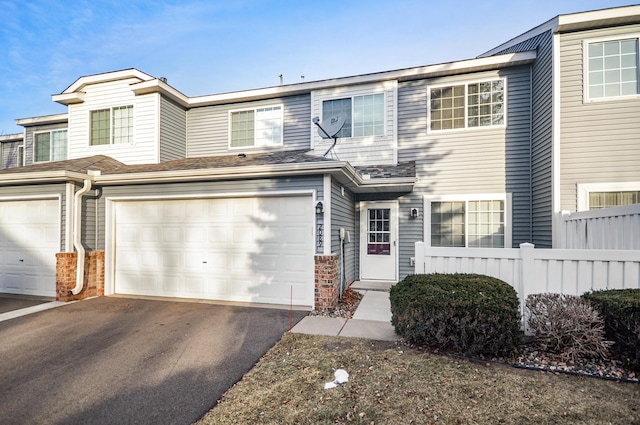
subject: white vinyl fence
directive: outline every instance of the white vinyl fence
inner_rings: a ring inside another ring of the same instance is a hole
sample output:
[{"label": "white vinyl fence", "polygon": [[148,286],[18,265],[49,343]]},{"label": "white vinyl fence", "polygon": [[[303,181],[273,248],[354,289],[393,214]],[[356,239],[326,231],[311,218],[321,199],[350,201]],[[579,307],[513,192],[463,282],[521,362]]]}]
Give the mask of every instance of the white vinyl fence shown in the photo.
[{"label": "white vinyl fence", "polygon": [[556,293],[579,295],[591,290],[610,289],[640,288],[640,250],[596,250],[534,249],[534,244],[524,243],[518,248],[458,248],[426,247],[424,242],[416,242],[415,247],[415,273],[472,273],[488,275],[501,279],[514,287],[518,294],[523,318],[526,297],[531,294],[542,293]]},{"label": "white vinyl fence", "polygon": [[640,204],[615,207],[598,210],[571,213],[567,212],[562,212],[562,248],[569,249],[605,249],[640,250]]}]

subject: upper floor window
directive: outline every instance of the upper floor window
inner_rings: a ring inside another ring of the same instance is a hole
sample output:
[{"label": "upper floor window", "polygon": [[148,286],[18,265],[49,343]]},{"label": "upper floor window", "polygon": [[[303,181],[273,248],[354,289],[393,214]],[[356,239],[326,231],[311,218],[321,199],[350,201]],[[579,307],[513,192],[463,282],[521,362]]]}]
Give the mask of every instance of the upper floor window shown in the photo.
[{"label": "upper floor window", "polygon": [[129,105],[93,111],[90,112],[90,145],[101,145],[127,143],[133,143],[133,106]]},{"label": "upper floor window", "polygon": [[[34,162],[42,162],[63,160],[67,159],[67,129],[62,130],[55,130],[53,131],[34,133],[34,145],[33,149],[34,153]],[[19,158],[19,162],[21,165],[23,159]],[[18,154],[20,157],[20,152]]]},{"label": "upper floor window", "polygon": [[326,100],[322,102],[322,114],[323,120],[343,112],[346,114],[347,118],[345,124],[336,136],[340,138],[349,137],[381,136],[385,134],[384,124],[385,107],[384,104],[384,93],[355,96],[346,98]]},{"label": "upper floor window", "polygon": [[501,79],[479,82],[429,88],[429,121],[430,129],[435,131],[505,125],[505,82]]},{"label": "upper floor window", "polygon": [[249,147],[272,146],[282,145],[283,141],[283,115],[282,106],[270,106],[238,111],[234,111],[230,112],[230,148]]},{"label": "upper floor window", "polygon": [[600,99],[634,95],[638,95],[638,38],[630,38],[632,39],[615,40],[587,43],[588,59],[587,68],[588,99]]}]

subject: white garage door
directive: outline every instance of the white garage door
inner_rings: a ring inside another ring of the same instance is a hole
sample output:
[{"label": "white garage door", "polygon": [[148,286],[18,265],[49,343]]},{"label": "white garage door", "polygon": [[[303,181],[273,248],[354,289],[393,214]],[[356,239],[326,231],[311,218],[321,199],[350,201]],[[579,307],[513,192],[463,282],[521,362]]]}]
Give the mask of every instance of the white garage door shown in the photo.
[{"label": "white garage door", "polygon": [[0,201],[0,292],[18,294],[45,296],[55,296],[56,282],[56,261],[55,254],[60,251],[60,214],[59,201],[55,199],[42,200]]},{"label": "white garage door", "polygon": [[313,232],[313,209],[311,196],[235,198],[226,199],[115,201],[115,293],[126,294],[197,298],[244,302],[313,306],[314,293]]}]

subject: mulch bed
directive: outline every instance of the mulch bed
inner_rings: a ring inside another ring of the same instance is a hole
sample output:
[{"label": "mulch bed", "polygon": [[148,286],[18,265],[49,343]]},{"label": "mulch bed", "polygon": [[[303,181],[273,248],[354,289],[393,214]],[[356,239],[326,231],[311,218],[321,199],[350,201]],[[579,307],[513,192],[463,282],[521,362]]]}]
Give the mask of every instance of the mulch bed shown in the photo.
[{"label": "mulch bed", "polygon": [[[640,375],[624,367],[620,360],[612,359],[604,359],[567,361],[544,351],[532,341],[527,341],[520,346],[520,353],[511,357],[471,357],[455,353],[448,353],[426,347],[419,347],[402,340],[402,344],[429,352],[450,355],[454,357],[463,358],[482,363],[504,365],[518,368],[542,371],[555,374],[566,374],[584,376],[634,383],[640,383]],[[309,314],[313,316],[351,318],[362,298],[363,294],[355,290],[349,289],[343,293],[335,307],[324,311],[313,311]]]}]

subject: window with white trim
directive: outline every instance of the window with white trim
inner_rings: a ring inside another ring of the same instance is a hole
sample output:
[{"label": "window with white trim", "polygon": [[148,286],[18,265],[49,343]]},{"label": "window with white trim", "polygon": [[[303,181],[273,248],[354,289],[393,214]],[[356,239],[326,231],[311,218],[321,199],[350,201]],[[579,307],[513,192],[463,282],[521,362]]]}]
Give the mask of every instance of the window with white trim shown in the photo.
[{"label": "window with white trim", "polygon": [[[33,162],[43,162],[63,160],[67,159],[67,136],[68,132],[65,128],[64,130],[55,130],[51,131],[34,133],[34,144],[33,148],[34,156]],[[22,164],[22,158],[20,158],[20,151],[18,151],[19,158],[19,163]]]},{"label": "window with white trim", "polygon": [[282,145],[283,141],[283,111],[282,106],[278,105],[230,112],[230,147],[235,148],[248,147],[275,146]]},{"label": "window with white trim", "polygon": [[443,200],[430,200],[430,242],[433,247],[475,247],[504,248],[509,239],[506,232],[506,199],[443,199]]},{"label": "window with white trim", "polygon": [[133,105],[128,105],[98,110],[90,111],[90,146],[128,143],[133,144]]},{"label": "window with white trim", "polygon": [[348,116],[342,129],[335,135],[340,138],[349,137],[383,136],[385,133],[384,122],[385,116],[384,93],[376,93],[378,94],[361,95],[345,98],[326,100],[322,101],[322,119],[324,120],[343,112]]},{"label": "window with white trim", "polygon": [[633,191],[629,191],[589,192],[589,210],[593,210],[607,208],[611,207],[628,205],[640,203],[640,190]]},{"label": "window with white trim", "polygon": [[429,129],[435,131],[496,126],[503,126],[505,122],[505,79],[500,79],[446,86],[430,87],[428,91],[429,95]]},{"label": "window with white trim", "polygon": [[638,77],[638,37],[623,39],[602,41],[586,42],[587,63],[586,68],[586,84],[588,92],[587,98],[593,100],[635,95],[639,94]]}]

